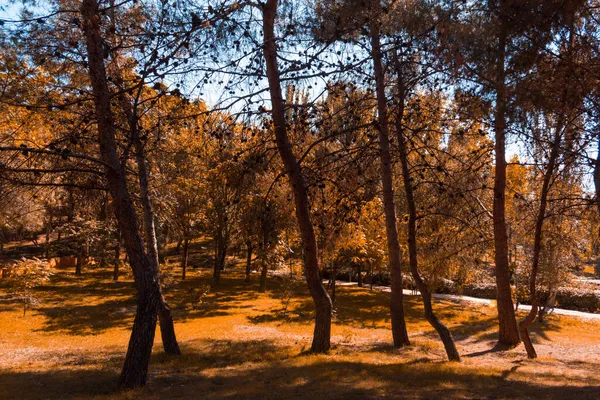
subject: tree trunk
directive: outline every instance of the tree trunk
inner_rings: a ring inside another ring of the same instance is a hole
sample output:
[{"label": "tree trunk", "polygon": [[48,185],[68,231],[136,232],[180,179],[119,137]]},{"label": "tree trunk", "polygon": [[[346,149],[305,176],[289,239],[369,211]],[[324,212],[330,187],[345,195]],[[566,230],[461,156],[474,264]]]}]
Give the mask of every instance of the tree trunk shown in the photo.
[{"label": "tree trunk", "polygon": [[449,360],[454,361],[461,361],[452,333],[437,317],[434,313],[431,298],[431,294],[428,286],[420,275],[418,268],[417,232],[416,227],[417,215],[417,211],[408,161],[408,152],[404,135],[403,121],[405,102],[405,89],[402,77],[401,67],[397,64],[398,86],[398,114],[396,118],[396,131],[398,143],[399,154],[402,167],[402,174],[405,194],[409,215],[407,231],[408,236],[409,262],[412,275],[423,301],[425,318],[437,332],[445,348]]},{"label": "tree trunk", "polygon": [[533,359],[537,357],[535,349],[531,341],[528,330],[529,325],[534,321],[538,310],[538,302],[536,288],[536,281],[542,244],[543,225],[546,215],[547,200],[551,182],[559,155],[560,138],[562,129],[562,127],[557,125],[551,151],[546,169],[540,194],[540,201],[536,221],[534,236],[534,242],[532,260],[532,267],[529,280],[529,290],[531,309],[528,314],[519,324],[519,330],[529,359]]},{"label": "tree trunk", "polygon": [[157,310],[160,300],[158,295],[158,290],[154,290],[154,295],[150,292],[141,292],[144,294],[139,296],[135,319],[127,352],[124,364],[119,381],[120,385],[126,388],[132,388],[145,385],[147,378],[148,367],[155,335],[157,318]]},{"label": "tree trunk", "polygon": [[296,217],[300,230],[302,245],[305,274],[310,293],[316,308],[315,325],[311,351],[319,353],[327,352],[330,347],[332,308],[331,300],[319,277],[319,269],[318,252],[314,229],[311,218],[310,207],[306,184],[298,161],[292,151],[292,146],[288,137],[285,118],[285,107],[281,89],[280,75],[277,62],[277,46],[274,28],[278,5],[278,0],[267,0],[263,8],[263,49],[269,86],[275,137],[278,150],[291,184],[294,197]]},{"label": "tree trunk", "polygon": [[247,247],[247,257],[246,261],[245,278],[245,282],[248,283],[250,282],[251,269],[252,265],[252,244],[250,241],[246,243]]},{"label": "tree trunk", "polygon": [[88,61],[88,67],[94,96],[95,112],[98,128],[98,140],[108,188],[114,205],[116,217],[133,272],[138,296],[137,310],[126,356],[119,382],[122,387],[131,388],[146,384],[149,361],[153,345],[158,310],[161,303],[161,294],[157,272],[153,267],[153,262],[145,252],[143,241],[139,233],[139,226],[134,206],[128,191],[126,177],[117,152],[116,138],[116,127],[111,107],[111,98],[104,63],[104,42],[99,24],[100,18],[97,0],[83,0],[80,9],[82,15]]},{"label": "tree trunk", "polygon": [[222,251],[219,260],[219,267],[220,271],[223,271],[225,267],[226,263],[226,258],[228,246],[228,239],[224,240]]},{"label": "tree trunk", "polygon": [[49,258],[50,246],[50,235],[52,228],[52,219],[51,217],[46,225],[45,234],[45,258],[47,259]]},{"label": "tree trunk", "polygon": [[520,342],[519,333],[514,310],[510,285],[510,274],[508,258],[508,242],[505,209],[506,171],[505,139],[506,133],[506,98],[505,67],[507,32],[507,18],[503,15],[505,6],[501,1],[500,14],[500,26],[498,54],[496,69],[496,106],[494,130],[495,134],[495,151],[496,161],[494,183],[493,219],[497,300],[499,331],[499,343],[504,345],[515,346]]},{"label": "tree trunk", "polygon": [[82,268],[84,257],[83,249],[80,249],[79,254],[77,258],[76,263],[75,275],[77,276],[81,276],[82,272]]},{"label": "tree trunk", "polygon": [[175,355],[180,355],[181,353],[175,333],[174,324],[170,308],[168,304],[165,300],[161,288],[160,293],[160,299],[158,312],[158,316],[160,324],[161,336],[164,352]]},{"label": "tree trunk", "polygon": [[267,262],[266,257],[263,257],[262,259],[261,274],[259,292],[264,293],[266,290],[267,279],[268,271],[268,266]]},{"label": "tree trunk", "polygon": [[268,261],[267,259],[269,230],[271,227],[266,226],[263,221],[262,228],[263,235],[262,242],[259,252],[260,252],[261,263],[262,263],[260,284],[259,291],[262,293],[266,291],[267,278],[268,270]]},{"label": "tree trunk", "polygon": [[[403,305],[403,291],[401,261],[401,254],[396,223],[396,212],[395,208],[391,159],[389,148],[389,130],[387,104],[385,89],[385,75],[383,70],[381,49],[378,24],[376,20],[371,27],[371,47],[375,78],[378,115],[379,149],[381,168],[381,175],[383,190],[383,202],[386,226],[386,234],[388,253],[388,262],[391,274],[391,318],[393,341],[395,347],[400,347],[410,344],[406,328]],[[376,7],[379,8],[379,2],[375,1]]]},{"label": "tree trunk", "polygon": [[357,286],[359,287],[363,287],[362,274],[362,267],[360,263],[358,263],[357,266]]},{"label": "tree trunk", "polygon": [[[599,151],[594,162],[594,170],[593,174],[595,191],[595,204],[600,216],[600,151]],[[598,278],[600,278],[600,257],[596,261],[595,269],[595,273]],[[599,132],[597,139],[598,144],[598,148],[600,148],[600,134]],[[600,230],[599,228],[598,239],[599,242],[598,246],[600,249]]]},{"label": "tree trunk", "polygon": [[[563,88],[561,105],[562,110],[558,117],[556,125],[547,166],[545,171],[541,190],[534,234],[534,242],[532,260],[532,267],[529,282],[529,290],[531,309],[527,316],[519,323],[519,328],[521,335],[529,359],[537,358],[537,354],[529,336],[528,327],[535,319],[538,309],[538,301],[536,289],[536,280],[539,267],[539,263],[542,247],[543,224],[546,218],[546,211],[549,191],[556,167],[559,160],[561,143],[561,138],[563,130],[567,128],[567,104],[569,100],[569,87],[568,85]],[[567,49],[564,58],[568,64],[571,59],[571,50],[573,45],[574,29],[571,25]],[[550,290],[548,300],[554,300],[552,292]],[[540,319],[543,320],[543,316],[540,312]]]},{"label": "tree trunk", "polygon": [[333,264],[332,273],[332,277],[331,294],[331,298],[332,304],[334,304],[336,299],[336,286],[337,268],[337,264],[335,261]]},{"label": "tree trunk", "polygon": [[220,284],[221,271],[223,270],[224,264],[224,260],[226,253],[224,239],[222,233],[218,233],[216,244],[213,277],[214,284],[216,285]]},{"label": "tree trunk", "polygon": [[118,281],[119,272],[120,256],[120,247],[119,243],[115,246],[114,255],[114,262],[113,279],[114,281]]},{"label": "tree trunk", "polygon": [[189,248],[189,243],[187,238],[185,238],[183,242],[183,253],[181,259],[182,276],[182,280],[186,280],[186,272],[188,264]]},{"label": "tree trunk", "polygon": [[[135,152],[138,174],[138,178],[144,218],[143,225],[146,242],[146,251],[151,264],[151,268],[157,280],[160,293],[160,301],[158,313],[161,332],[161,336],[165,352],[177,355],[181,354],[176,338],[173,322],[170,309],[160,287],[158,246],[154,218],[154,214],[150,192],[149,175],[148,166],[144,148],[140,135],[138,124],[138,118],[135,112],[135,109],[122,92],[119,96],[120,101],[128,120],[131,138],[133,140]],[[113,77],[117,83],[121,83],[122,79],[117,65],[117,70]]]}]

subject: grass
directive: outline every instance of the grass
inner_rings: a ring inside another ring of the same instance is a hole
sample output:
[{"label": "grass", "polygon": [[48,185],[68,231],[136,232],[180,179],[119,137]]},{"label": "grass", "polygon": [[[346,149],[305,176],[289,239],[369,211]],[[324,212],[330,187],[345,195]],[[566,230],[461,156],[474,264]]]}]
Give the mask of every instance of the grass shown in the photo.
[{"label": "grass", "polygon": [[189,290],[209,281],[210,271],[192,270],[188,279],[175,286],[166,296],[172,307],[183,355],[177,358],[162,353],[159,330],[151,362],[149,383],[146,388],[125,392],[118,391],[116,383],[127,345],[135,308],[133,283],[129,280],[112,282],[112,270],[90,269],[77,278],[72,271],[58,270],[49,284],[36,290],[43,303],[24,318],[19,304],[12,303],[0,287],[0,399],[55,398],[201,398],[215,399],[264,398],[269,399],[462,398],[600,399],[600,343],[598,323],[554,315],[542,326],[534,324],[532,334],[540,359],[527,361],[522,346],[502,353],[492,351],[496,337],[495,308],[467,303],[435,302],[439,315],[452,329],[464,360],[462,364],[445,362],[443,349],[435,333],[421,317],[422,309],[418,298],[409,296],[406,302],[408,330],[413,344],[407,348],[395,349],[390,346],[389,294],[353,287],[339,287],[332,336],[333,349],[326,355],[308,355],[313,325],[312,304],[302,281],[297,283],[287,314],[283,314],[282,286],[279,278],[270,278],[267,294],[258,293],[258,276],[254,275],[252,284],[244,284],[241,271],[224,271],[221,285],[211,291],[200,308],[194,310],[189,303]]}]

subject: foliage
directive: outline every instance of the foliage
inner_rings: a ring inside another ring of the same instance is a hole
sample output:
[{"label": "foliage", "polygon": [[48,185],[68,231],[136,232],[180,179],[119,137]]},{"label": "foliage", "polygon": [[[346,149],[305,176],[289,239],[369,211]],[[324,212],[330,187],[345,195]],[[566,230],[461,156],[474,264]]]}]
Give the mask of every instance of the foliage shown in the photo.
[{"label": "foliage", "polygon": [[23,316],[25,316],[28,308],[31,308],[40,304],[40,300],[35,294],[34,289],[50,280],[53,273],[48,262],[35,258],[30,259],[22,258],[22,259],[7,266],[3,267],[3,276],[7,276],[7,280],[9,285],[9,293],[12,293],[23,305]]}]

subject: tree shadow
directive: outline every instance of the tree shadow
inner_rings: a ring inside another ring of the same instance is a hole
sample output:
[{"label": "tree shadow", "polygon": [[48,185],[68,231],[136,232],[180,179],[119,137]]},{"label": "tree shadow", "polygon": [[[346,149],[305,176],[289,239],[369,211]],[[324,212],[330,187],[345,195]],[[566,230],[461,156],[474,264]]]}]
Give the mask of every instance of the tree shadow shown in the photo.
[{"label": "tree shadow", "polygon": [[36,310],[47,318],[44,327],[39,330],[49,332],[64,331],[70,335],[88,335],[101,333],[112,328],[131,326],[135,315],[136,305],[135,299],[131,298],[127,298],[122,300],[110,300],[99,304],[78,306],[70,306],[66,305],[51,307],[41,307]]},{"label": "tree shadow", "polygon": [[67,369],[44,372],[36,371],[0,371],[0,391],[3,399],[56,399],[79,398],[89,398],[99,396],[109,396],[117,394],[119,390],[117,385],[118,371],[111,369],[100,369],[91,365],[89,369]]},{"label": "tree shadow", "polygon": [[[260,352],[272,350],[268,343],[255,343],[229,346],[225,343],[219,343],[215,352],[203,354],[192,353],[188,358],[180,358],[162,363],[154,357],[147,388],[120,393],[116,386],[118,375],[117,370],[89,365],[79,369],[44,372],[0,371],[0,388],[5,399],[41,398],[52,399],[106,397],[196,398],[200,395],[207,399],[287,399],[310,398],[345,399],[408,398],[415,399],[460,398],[547,399],[598,399],[600,387],[596,384],[582,385],[574,380],[560,386],[555,386],[536,383],[532,372],[518,371],[519,381],[510,378],[518,370],[518,365],[497,373],[480,372],[465,365],[456,370],[448,363],[423,360],[381,365],[348,361],[335,361],[323,356],[305,356],[283,359],[267,363],[244,364],[249,361],[260,360]],[[201,372],[207,363],[220,366],[219,373]],[[551,381],[555,376],[551,374],[535,374],[538,380]]]}]

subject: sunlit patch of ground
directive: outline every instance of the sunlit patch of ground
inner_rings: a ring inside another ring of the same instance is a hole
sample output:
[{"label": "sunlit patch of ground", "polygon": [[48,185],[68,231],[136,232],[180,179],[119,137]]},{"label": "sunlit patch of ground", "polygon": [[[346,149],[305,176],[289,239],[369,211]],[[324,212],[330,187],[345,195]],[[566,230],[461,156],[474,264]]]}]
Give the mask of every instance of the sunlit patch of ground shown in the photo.
[{"label": "sunlit patch of ground", "polygon": [[162,353],[159,331],[151,363],[149,383],[145,389],[119,393],[116,383],[125,352],[135,309],[131,280],[112,282],[111,270],[86,270],[83,277],[75,277],[72,271],[58,271],[49,284],[36,291],[43,304],[23,317],[21,306],[6,299],[6,291],[0,290],[0,368],[0,399],[46,398],[199,398],[216,399],[265,398],[270,399],[469,398],[600,399],[600,323],[552,315],[544,325],[534,324],[532,337],[541,358],[534,361],[527,360],[522,347],[502,352],[492,351],[496,337],[494,308],[466,303],[436,302],[440,317],[451,327],[464,360],[462,364],[445,362],[444,352],[434,332],[421,317],[422,308],[417,297],[407,297],[406,308],[411,346],[400,350],[391,347],[388,310],[389,294],[355,287],[339,287],[332,336],[333,349],[326,355],[307,355],[312,332],[312,305],[302,281],[297,283],[287,313],[283,312],[281,278],[270,278],[266,295],[258,293],[257,275],[251,284],[244,284],[242,274],[225,270],[222,284],[210,292],[200,309],[191,309],[189,290],[209,280],[210,272],[191,271],[189,278],[168,293],[183,354],[177,358]]}]

